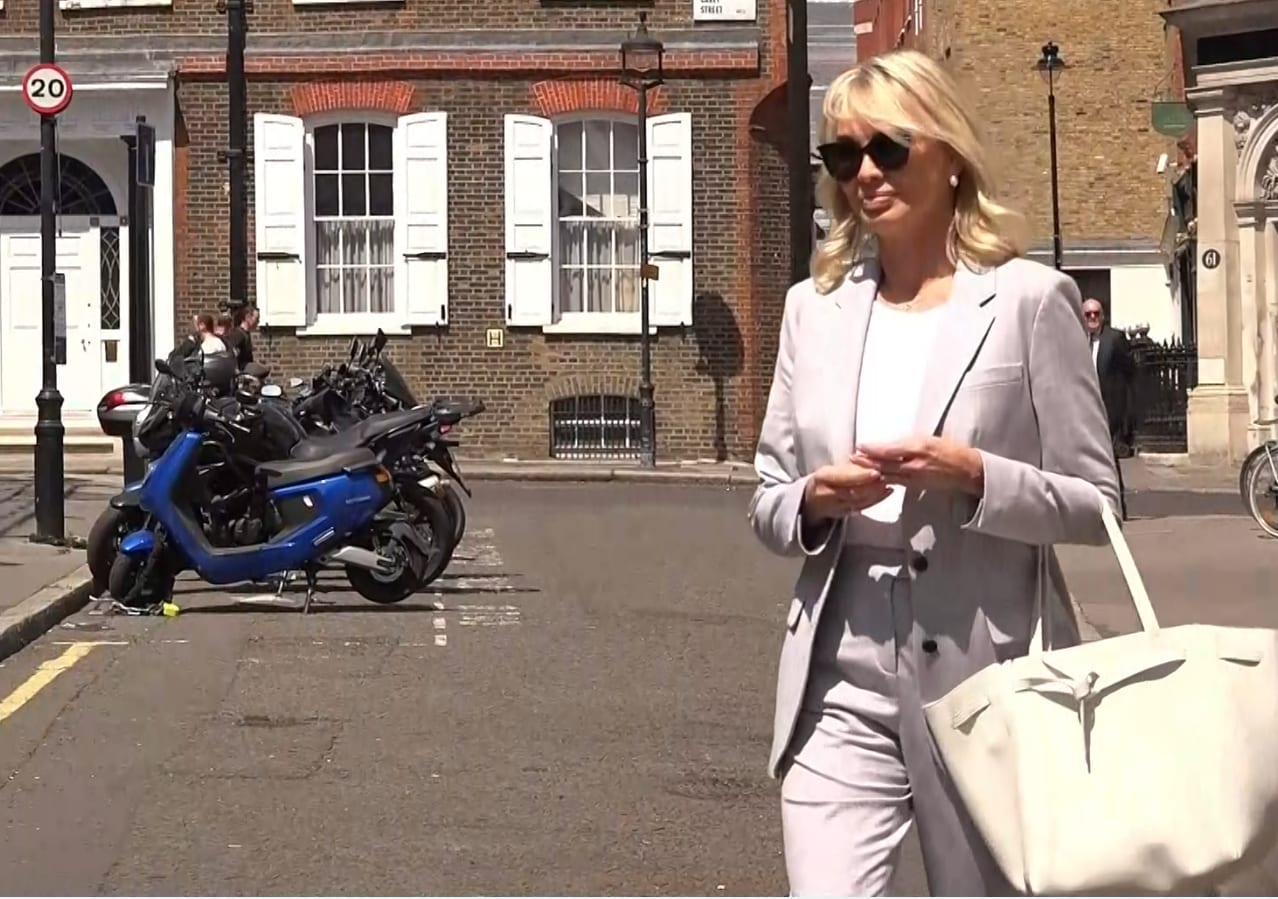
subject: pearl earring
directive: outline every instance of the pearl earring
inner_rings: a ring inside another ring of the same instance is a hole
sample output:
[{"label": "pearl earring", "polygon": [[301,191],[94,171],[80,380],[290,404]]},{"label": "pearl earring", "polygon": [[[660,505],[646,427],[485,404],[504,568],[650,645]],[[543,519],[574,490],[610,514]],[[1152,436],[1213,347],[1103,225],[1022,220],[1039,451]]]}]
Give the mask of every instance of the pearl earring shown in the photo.
[{"label": "pearl earring", "polygon": [[956,188],[959,183],[959,177],[955,174],[951,174],[949,181],[950,186]]}]

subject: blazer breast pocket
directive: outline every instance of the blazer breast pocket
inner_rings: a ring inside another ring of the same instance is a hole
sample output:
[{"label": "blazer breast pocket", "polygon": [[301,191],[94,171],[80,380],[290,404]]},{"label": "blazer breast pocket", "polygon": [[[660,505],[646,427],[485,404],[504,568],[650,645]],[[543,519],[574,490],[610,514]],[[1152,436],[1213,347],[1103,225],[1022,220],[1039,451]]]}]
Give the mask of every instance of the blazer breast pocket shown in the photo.
[{"label": "blazer breast pocket", "polygon": [[1023,363],[1015,363],[999,364],[976,367],[968,371],[961,383],[961,388],[971,390],[983,389],[1007,385],[1018,384],[1023,380],[1024,368]]}]

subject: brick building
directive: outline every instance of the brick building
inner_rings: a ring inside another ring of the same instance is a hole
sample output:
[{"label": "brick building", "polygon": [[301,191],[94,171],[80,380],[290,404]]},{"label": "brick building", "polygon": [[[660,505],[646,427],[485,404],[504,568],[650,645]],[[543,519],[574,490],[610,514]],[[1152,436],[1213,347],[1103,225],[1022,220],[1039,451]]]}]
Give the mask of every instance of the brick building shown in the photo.
[{"label": "brick building", "polygon": [[[1029,216],[1035,239],[1032,257],[1052,263],[1052,233],[1047,86],[1035,66],[1045,42],[1055,41],[1067,66],[1056,82],[1059,191],[1064,266],[1085,292],[1110,306],[1112,319],[1119,325],[1148,324],[1155,339],[1181,336],[1184,328],[1179,288],[1162,245],[1169,212],[1169,182],[1177,176],[1177,141],[1156,132],[1151,121],[1151,101],[1175,95],[1178,86],[1172,44],[1157,14],[1167,6],[1166,0],[1078,0],[1045,8],[1038,0],[857,0],[858,56],[865,58],[897,46],[914,46],[948,63],[969,91],[986,129],[1004,187],[1004,198]],[[1164,171],[1159,171],[1162,154],[1169,155]]]},{"label": "brick building", "polygon": [[[351,336],[386,330],[392,355],[422,394],[483,397],[490,411],[466,431],[468,450],[533,459],[637,441],[638,313],[636,97],[617,84],[618,46],[645,8],[650,30],[664,41],[666,82],[650,99],[650,243],[661,277],[651,283],[659,452],[665,458],[748,456],[766,397],[789,266],[784,148],[758,107],[785,90],[785,26],[782,0],[760,0],[753,21],[694,21],[698,0],[497,0],[481,4],[419,0],[257,0],[250,12],[247,56],[250,159],[250,293],[264,312],[257,352],[282,375],[307,375],[344,352]],[[159,354],[198,312],[215,310],[228,291],[226,25],[213,2],[190,0],[60,0],[57,55],[76,83],[76,97],[60,122],[62,205],[59,267],[67,273],[68,360],[60,374],[68,425],[87,424],[99,395],[128,378],[130,356],[148,341]],[[31,418],[38,384],[38,294],[38,225],[30,200],[39,190],[37,118],[23,107],[18,83],[35,58],[38,0],[0,0],[0,409],[8,422]],[[146,234],[130,234],[131,153],[124,141],[139,114],[157,127],[157,168]],[[148,270],[141,288],[128,267],[140,259]],[[551,427],[553,414],[577,426]]]}]

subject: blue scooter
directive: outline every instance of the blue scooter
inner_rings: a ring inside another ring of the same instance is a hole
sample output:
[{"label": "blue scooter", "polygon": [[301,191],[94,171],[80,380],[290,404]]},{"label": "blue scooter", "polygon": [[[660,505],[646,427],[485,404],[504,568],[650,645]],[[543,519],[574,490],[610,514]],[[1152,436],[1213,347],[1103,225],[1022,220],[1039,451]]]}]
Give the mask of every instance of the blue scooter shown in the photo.
[{"label": "blue scooter", "polygon": [[[221,416],[198,392],[185,393],[173,408],[174,424],[184,429],[149,470],[142,484],[138,504],[148,516],[148,526],[124,536],[109,577],[110,594],[126,607],[154,607],[169,598],[177,574],[192,569],[207,583],[218,585],[265,579],[282,571],[304,571],[308,584],[302,612],[310,611],[320,569],[331,563],[344,564],[352,586],[369,600],[385,603],[404,598],[416,590],[426,570],[431,548],[405,516],[386,508],[393,497],[393,478],[373,451],[362,448],[338,450],[321,459],[264,463],[256,471],[270,522],[269,537],[264,543],[226,548],[211,545],[190,504],[201,444],[220,435],[233,439],[237,425]],[[156,369],[166,374],[167,364],[157,359]]]}]

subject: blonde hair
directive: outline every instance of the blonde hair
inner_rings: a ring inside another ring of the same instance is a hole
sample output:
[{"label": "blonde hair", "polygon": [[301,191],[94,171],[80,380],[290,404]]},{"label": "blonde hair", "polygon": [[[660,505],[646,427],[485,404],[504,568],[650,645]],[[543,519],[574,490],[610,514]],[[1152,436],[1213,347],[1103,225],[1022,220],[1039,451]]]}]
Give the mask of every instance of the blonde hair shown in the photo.
[{"label": "blonde hair", "polygon": [[[1025,252],[1023,217],[993,199],[993,177],[975,121],[960,100],[957,84],[939,64],[916,50],[901,49],[873,57],[843,73],[830,85],[824,100],[821,142],[836,140],[839,124],[853,118],[889,135],[911,134],[944,143],[961,163],[949,249],[951,261],[975,268],[991,268]],[[810,265],[817,291],[827,294],[844,281],[853,265],[871,251],[873,239],[839,184],[822,167],[817,184],[817,199],[831,220],[827,236],[815,249]]]}]

